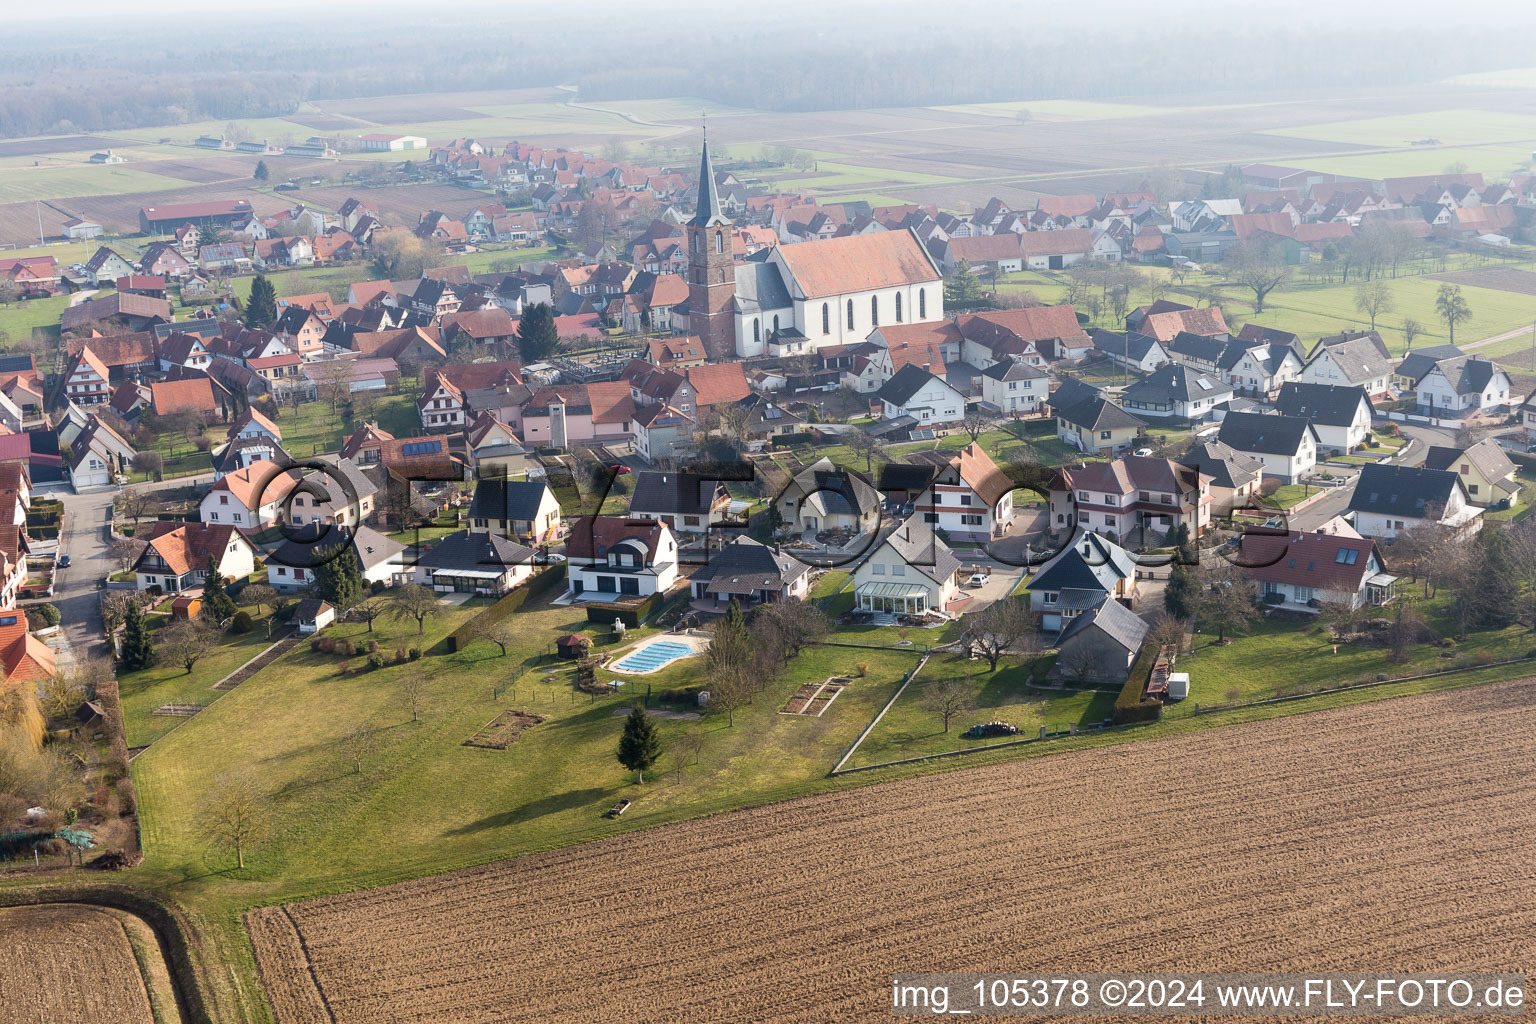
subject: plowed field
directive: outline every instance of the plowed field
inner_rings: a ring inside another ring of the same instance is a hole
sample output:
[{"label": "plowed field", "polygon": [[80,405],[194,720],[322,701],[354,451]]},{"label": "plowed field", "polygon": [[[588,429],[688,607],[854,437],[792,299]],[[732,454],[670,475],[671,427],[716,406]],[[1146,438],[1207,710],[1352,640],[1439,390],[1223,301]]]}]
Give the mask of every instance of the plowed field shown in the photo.
[{"label": "plowed field", "polygon": [[[146,985],[126,929],[135,926],[141,949],[159,956],[151,932],[137,920],[113,911],[78,905],[47,905],[0,909],[0,1006],[7,1021],[90,1021],[99,1024],[150,1024],[155,1021]],[[176,1019],[174,1003],[161,1009],[168,1019]]]},{"label": "plowed field", "polygon": [[1531,970],[1536,949],[1536,879],[1530,845],[1536,830],[1536,683],[1528,680],[1305,715],[875,786],[708,818],[385,888],[254,911],[246,917],[279,1024],[429,1021],[884,1021],[891,974],[919,970]]}]

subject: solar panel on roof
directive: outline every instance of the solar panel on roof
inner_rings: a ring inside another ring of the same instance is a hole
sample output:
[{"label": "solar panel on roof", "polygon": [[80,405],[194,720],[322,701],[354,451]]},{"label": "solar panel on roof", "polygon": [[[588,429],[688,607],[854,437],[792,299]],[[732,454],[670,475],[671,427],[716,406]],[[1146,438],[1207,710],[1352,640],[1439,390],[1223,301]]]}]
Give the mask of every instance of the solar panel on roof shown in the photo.
[{"label": "solar panel on roof", "polygon": [[413,442],[402,445],[402,454],[409,455],[436,453],[441,451],[441,441],[432,441]]}]

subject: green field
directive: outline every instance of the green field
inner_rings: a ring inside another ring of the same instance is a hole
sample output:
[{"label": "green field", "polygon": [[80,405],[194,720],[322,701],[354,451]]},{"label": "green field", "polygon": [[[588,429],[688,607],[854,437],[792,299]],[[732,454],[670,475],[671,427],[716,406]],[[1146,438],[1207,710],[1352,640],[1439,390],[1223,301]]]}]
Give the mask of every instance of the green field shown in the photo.
[{"label": "green field", "polygon": [[1536,140],[1536,115],[1468,109],[1450,109],[1438,111],[1323,123],[1265,130],[1264,134],[1365,146],[1390,147],[1407,146],[1414,141],[1436,139],[1447,146],[1483,145],[1500,142]]},{"label": "green field", "polygon": [[1077,100],[1030,100],[989,103],[980,103],[936,106],[931,109],[972,115],[1016,119],[1020,110],[1027,110],[1031,120],[1050,121],[1085,121],[1135,118],[1202,109],[1191,107],[1164,107]]},{"label": "green field", "polygon": [[75,196],[93,196],[187,188],[187,181],[135,169],[127,164],[117,165],[29,168],[0,170],[0,203],[41,200]]},{"label": "green field", "polygon": [[1343,175],[1371,178],[1442,174],[1458,163],[1468,171],[1482,173],[1494,180],[1504,179],[1529,168],[1532,145],[1494,144],[1482,146],[1440,147],[1417,148],[1351,156],[1325,156],[1305,159],[1308,167]]}]

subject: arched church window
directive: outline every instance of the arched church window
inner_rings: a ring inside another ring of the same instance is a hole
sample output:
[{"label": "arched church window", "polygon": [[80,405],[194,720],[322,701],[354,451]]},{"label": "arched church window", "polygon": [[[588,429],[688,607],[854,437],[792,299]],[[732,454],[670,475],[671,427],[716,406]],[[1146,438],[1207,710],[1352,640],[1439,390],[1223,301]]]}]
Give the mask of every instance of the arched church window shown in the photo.
[{"label": "arched church window", "polygon": [[830,334],[830,312],[828,303],[823,303],[822,310],[822,333],[825,335]]},{"label": "arched church window", "polygon": [[854,307],[853,300],[850,299],[847,301],[846,312],[847,330],[854,330]]},{"label": "arched church window", "polygon": [[920,289],[918,294],[919,300],[919,320],[926,319],[926,296],[925,289]]},{"label": "arched church window", "polygon": [[871,296],[871,326],[879,326],[878,296]]},{"label": "arched church window", "polygon": [[902,295],[898,292],[895,296],[895,319],[897,323],[903,322],[902,303]]}]

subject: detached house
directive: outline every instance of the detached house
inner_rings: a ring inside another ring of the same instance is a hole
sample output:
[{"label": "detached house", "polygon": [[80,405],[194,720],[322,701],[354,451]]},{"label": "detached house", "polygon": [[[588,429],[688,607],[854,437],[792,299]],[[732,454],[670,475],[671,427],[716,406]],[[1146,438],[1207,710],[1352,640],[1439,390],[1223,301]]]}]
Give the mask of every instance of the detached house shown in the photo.
[{"label": "detached house", "polygon": [[1424,469],[1453,472],[1460,477],[1467,493],[1469,503],[1481,507],[1500,506],[1514,503],[1523,487],[1516,475],[1516,467],[1507,454],[1490,438],[1486,438],[1464,449],[1445,446],[1431,446],[1425,455]]},{"label": "detached house", "polygon": [[1294,483],[1311,473],[1316,464],[1319,441],[1316,432],[1306,419],[1290,416],[1280,416],[1243,412],[1229,412],[1222,422],[1217,438],[1223,444],[1262,463],[1265,476],[1278,478],[1282,483]]},{"label": "detached house", "polygon": [[531,545],[550,543],[558,539],[561,523],[561,510],[559,502],[544,481],[516,481],[499,478],[478,480],[469,511],[471,532],[488,532]]},{"label": "detached house", "polygon": [[776,507],[787,531],[806,534],[810,540],[818,534],[837,531],[852,536],[862,535],[879,528],[881,495],[867,480],[853,472],[836,467],[829,458],[824,457],[795,476],[776,501]]},{"label": "detached house", "polygon": [[1032,415],[1043,410],[1048,393],[1049,377],[1046,372],[1021,360],[999,361],[981,372],[982,400],[1008,416]]},{"label": "detached house", "polygon": [[1072,543],[1043,565],[1026,587],[1031,597],[1031,608],[1041,617],[1041,629],[1050,632],[1061,630],[1074,618],[1109,600],[1121,602],[1133,609],[1139,596],[1136,574],[1136,563],[1132,555],[1118,545],[1091,531],[1083,531],[1074,538]]},{"label": "detached house", "polygon": [[437,593],[465,593],[498,596],[508,592],[532,575],[534,551],[507,538],[491,533],[477,533],[465,531],[449,535],[415,558],[413,582],[431,587]]},{"label": "detached house", "polygon": [[1394,598],[1396,577],[1387,574],[1383,556],[1372,538],[1352,535],[1290,531],[1284,534],[1247,532],[1240,538],[1240,556],[1235,562],[1255,585],[1257,598],[1268,607],[1314,614],[1330,603],[1352,609],[1386,604]]},{"label": "detached house", "polygon": [[346,549],[353,554],[364,583],[392,586],[414,573],[405,566],[405,546],[366,526],[359,526],[354,529],[317,523],[311,523],[285,533],[284,539],[267,554],[267,582],[275,589],[285,593],[307,589],[315,584],[315,568],[330,558],[336,557],[338,549]]},{"label": "detached house", "polygon": [[1049,528],[1053,534],[1070,534],[1079,528],[1092,530],[1114,542],[1137,542],[1148,547],[1165,540],[1175,527],[1186,526],[1191,537],[1199,537],[1209,525],[1212,501],[1209,480],[1198,470],[1168,459],[1127,456],[1112,462],[1097,462],[1059,469],[1049,484]]},{"label": "detached house", "polygon": [[1119,602],[1106,600],[1069,620],[1056,642],[1059,652],[1051,673],[1052,678],[1080,683],[1124,684],[1137,660],[1150,628],[1147,622]]},{"label": "detached house", "polygon": [[273,461],[256,461],[244,468],[229,472],[214,482],[199,504],[200,520],[207,524],[233,525],[243,530],[255,531],[270,525],[282,517],[285,501],[299,482],[298,472]]},{"label": "detached house", "polygon": [[87,344],[72,357],[65,370],[64,397],[79,407],[105,403],[110,400],[111,394],[108,369]]},{"label": "detached house", "polygon": [[1366,536],[1393,540],[1402,532],[1428,525],[1437,525],[1457,535],[1469,535],[1481,528],[1483,508],[1470,504],[1460,473],[1404,466],[1376,464],[1362,467],[1348,509],[1354,515],[1354,529]]},{"label": "detached house", "polygon": [[656,520],[664,523],[677,534],[703,535],[715,524],[725,521],[732,501],[726,486],[721,480],[693,473],[642,471],[636,475],[629,508],[630,517]]},{"label": "detached house", "polygon": [[573,521],[567,547],[570,594],[574,600],[610,600],[621,597],[643,597],[671,590],[678,577],[678,555],[676,537],[665,524],[655,521],[603,516],[585,516]]},{"label": "detached house", "polygon": [[1168,363],[1145,378],[1130,385],[1121,395],[1124,408],[1139,416],[1153,418],[1175,417],[1192,421],[1208,420],[1233,397],[1233,389],[1214,375],[1192,370],[1182,363]]},{"label": "detached house", "polygon": [[114,483],[116,476],[127,472],[135,452],[133,444],[95,416],[89,415],[82,430],[70,441],[69,474],[71,485],[78,491],[84,488],[106,486]]},{"label": "detached house", "polygon": [[1390,397],[1394,370],[1394,363],[1384,343],[1375,332],[1346,334],[1324,339],[1296,379],[1305,383],[1361,386],[1372,399]]},{"label": "detached house", "polygon": [[1265,465],[1257,459],[1238,451],[1218,440],[1213,440],[1195,444],[1178,460],[1185,466],[1199,471],[1203,477],[1209,478],[1208,488],[1211,498],[1211,515],[1228,516],[1236,509],[1248,507],[1260,489]]},{"label": "detached house", "polygon": [[1131,447],[1146,426],[1146,422],[1127,412],[1119,406],[1099,397],[1092,397],[1064,406],[1056,405],[1057,435],[1058,439],[1086,453],[1110,456]]},{"label": "detached house", "polygon": [[917,365],[909,364],[900,369],[875,395],[875,400],[881,403],[883,417],[892,420],[909,416],[916,427],[931,428],[958,423],[965,415],[965,397],[943,379]]},{"label": "detached house", "polygon": [[809,592],[809,565],[792,556],[744,536],[737,538],[712,555],[707,565],[695,571],[690,580],[692,597],[696,603],[703,602],[714,610],[726,610],[734,599],[743,609],[766,603],[805,599]]},{"label": "detached house", "polygon": [[1283,415],[1302,418],[1310,422],[1323,448],[1348,453],[1369,437],[1374,408],[1363,387],[1289,382],[1282,386],[1275,406]]},{"label": "detached house", "polygon": [[930,484],[913,499],[915,511],[927,525],[944,531],[957,539],[968,539],[984,543],[1002,535],[1014,517],[1013,482],[977,443],[967,445],[945,463],[937,467]]},{"label": "detached house", "polygon": [[255,570],[257,549],[235,526],[199,523],[157,522],[148,525],[142,537],[148,543],[132,568],[138,590],[159,586],[167,594],[205,586],[210,556],[217,561],[219,574],[230,579],[243,579]]},{"label": "detached house", "polygon": [[1493,362],[1474,355],[1441,359],[1419,380],[1417,392],[1419,408],[1431,416],[1453,416],[1490,410],[1510,404],[1512,384],[1508,374]]},{"label": "detached house", "polygon": [[951,550],[919,516],[914,515],[895,528],[853,572],[856,607],[864,611],[892,614],[921,614],[944,611],[960,593],[959,578],[960,562]]}]

